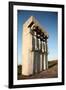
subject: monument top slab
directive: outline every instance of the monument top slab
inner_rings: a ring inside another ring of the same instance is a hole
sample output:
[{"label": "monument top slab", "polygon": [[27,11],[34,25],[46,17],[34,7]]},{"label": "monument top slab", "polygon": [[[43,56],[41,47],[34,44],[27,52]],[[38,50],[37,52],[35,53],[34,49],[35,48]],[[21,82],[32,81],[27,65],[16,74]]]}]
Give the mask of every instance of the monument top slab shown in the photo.
[{"label": "monument top slab", "polygon": [[23,25],[24,27],[28,27],[32,24],[36,25],[34,26],[39,26],[39,27],[44,34],[48,37],[48,33],[46,31],[39,23],[35,18],[34,16],[30,16],[30,17]]}]

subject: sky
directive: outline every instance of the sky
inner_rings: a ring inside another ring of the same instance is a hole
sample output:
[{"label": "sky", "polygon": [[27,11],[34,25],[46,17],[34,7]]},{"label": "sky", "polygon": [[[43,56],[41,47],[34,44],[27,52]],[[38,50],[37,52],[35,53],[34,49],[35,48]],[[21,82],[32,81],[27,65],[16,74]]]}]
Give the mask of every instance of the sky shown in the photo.
[{"label": "sky", "polygon": [[48,60],[54,60],[58,59],[58,25],[57,27],[58,21],[58,13],[56,12],[52,12],[48,11],[50,12],[46,11],[36,11],[22,10],[18,10],[17,15],[17,21],[18,19],[17,23],[18,21],[17,25],[18,23],[17,28],[18,28],[17,33],[18,37],[17,38],[17,47],[18,51],[17,55],[18,59],[18,64],[22,64],[22,54],[21,56],[22,50],[22,39],[23,25],[26,21],[27,20],[31,17],[29,16],[34,16],[36,19],[40,24],[46,31],[46,33],[47,31],[49,35],[48,42]]}]

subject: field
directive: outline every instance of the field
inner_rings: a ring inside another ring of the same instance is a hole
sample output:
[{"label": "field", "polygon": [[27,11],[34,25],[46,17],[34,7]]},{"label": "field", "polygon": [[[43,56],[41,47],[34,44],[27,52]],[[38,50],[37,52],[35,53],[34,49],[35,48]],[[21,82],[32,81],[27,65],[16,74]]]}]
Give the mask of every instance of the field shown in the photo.
[{"label": "field", "polygon": [[48,61],[48,69],[40,72],[40,73],[29,76],[27,76],[21,75],[22,67],[20,64],[18,67],[18,80],[27,79],[33,79],[46,78],[53,78],[58,77],[58,64],[57,60],[52,60],[54,61]]}]

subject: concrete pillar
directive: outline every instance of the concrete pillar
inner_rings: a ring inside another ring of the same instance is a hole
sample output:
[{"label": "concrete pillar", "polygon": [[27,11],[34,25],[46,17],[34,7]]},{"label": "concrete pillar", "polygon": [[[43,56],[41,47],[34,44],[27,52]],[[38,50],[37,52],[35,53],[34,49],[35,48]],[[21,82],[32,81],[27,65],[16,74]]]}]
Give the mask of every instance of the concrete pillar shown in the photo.
[{"label": "concrete pillar", "polygon": [[36,50],[35,49],[35,39],[33,35],[32,36],[32,51]]},{"label": "concrete pillar", "polygon": [[35,50],[39,50],[39,42],[38,37],[36,37],[37,45],[37,49]]},{"label": "concrete pillar", "polygon": [[42,71],[42,63],[43,65],[42,60],[42,54],[40,54],[40,71]]},{"label": "concrete pillar", "polygon": [[35,69],[34,73],[38,73],[38,67],[39,69],[38,62],[39,62],[38,57],[38,52],[36,50],[34,53],[34,69],[35,67],[34,71]]},{"label": "concrete pillar", "polygon": [[45,70],[45,60],[44,49],[45,49],[44,46],[44,41],[42,41],[42,70]]},{"label": "concrete pillar", "polygon": [[42,40],[42,52],[44,52],[44,44]]},{"label": "concrete pillar", "polygon": [[33,74],[35,74],[35,52],[34,50],[33,57]]},{"label": "concrete pillar", "polygon": [[[32,46],[31,41],[32,43],[32,35],[30,33],[30,28],[28,28],[24,26],[23,29],[23,36],[22,40],[23,38],[22,49],[22,75],[30,75],[32,72],[32,63],[31,62],[33,61],[29,61],[31,60],[31,55],[30,51],[31,53]],[[30,59],[29,58],[30,56]],[[30,66],[29,67],[29,65],[30,65]],[[30,70],[30,68],[31,68],[31,69]],[[29,54],[29,53],[30,53],[30,54]]]},{"label": "concrete pillar", "polygon": [[35,43],[35,50],[37,50],[37,42],[36,31],[34,35]]},{"label": "concrete pillar", "polygon": [[41,72],[40,71],[40,53],[41,52],[37,51],[37,73]]},{"label": "concrete pillar", "polygon": [[32,73],[30,74],[34,74],[35,69],[34,64],[34,51],[31,52],[32,64]]},{"label": "concrete pillar", "polygon": [[38,39],[39,45],[39,51],[41,47],[40,44],[40,38]]},{"label": "concrete pillar", "polygon": [[47,40],[45,38],[44,47],[44,70],[48,69],[48,51],[47,44]]},{"label": "concrete pillar", "polygon": [[44,54],[42,52],[42,72],[44,69]]},{"label": "concrete pillar", "polygon": [[28,71],[29,75],[32,75],[33,73],[33,64],[34,56],[34,52],[33,52],[30,50],[28,50],[28,60],[27,58],[28,62],[27,60],[29,69]]},{"label": "concrete pillar", "polygon": [[44,65],[43,70],[46,70],[46,55],[44,53],[44,60],[43,61]]},{"label": "concrete pillar", "polygon": [[47,42],[47,38],[45,42],[46,52],[46,56],[45,54],[46,62],[46,69],[48,69],[48,49]]}]

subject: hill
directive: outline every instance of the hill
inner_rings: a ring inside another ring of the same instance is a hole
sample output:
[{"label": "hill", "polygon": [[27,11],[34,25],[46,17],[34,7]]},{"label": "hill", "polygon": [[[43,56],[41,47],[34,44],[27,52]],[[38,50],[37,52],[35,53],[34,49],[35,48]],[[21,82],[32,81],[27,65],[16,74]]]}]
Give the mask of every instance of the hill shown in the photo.
[{"label": "hill", "polygon": [[48,69],[40,72],[40,73],[29,76],[27,76],[21,75],[21,74],[22,69],[21,71],[22,67],[20,64],[18,67],[18,80],[25,79],[30,79],[43,78],[53,78],[58,77],[58,61],[56,60],[52,60],[54,61],[48,61]]}]

